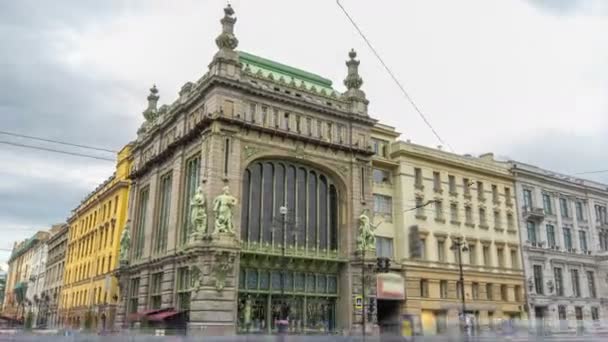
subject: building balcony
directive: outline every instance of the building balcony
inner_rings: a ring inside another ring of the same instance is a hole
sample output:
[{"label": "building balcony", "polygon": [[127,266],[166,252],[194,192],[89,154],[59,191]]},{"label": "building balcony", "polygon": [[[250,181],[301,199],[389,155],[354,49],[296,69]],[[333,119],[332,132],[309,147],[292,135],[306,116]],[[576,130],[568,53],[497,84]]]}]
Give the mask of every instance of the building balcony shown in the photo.
[{"label": "building balcony", "polygon": [[522,214],[525,220],[542,221],[545,217],[545,212],[543,208],[531,207],[525,206],[523,207],[522,208]]}]

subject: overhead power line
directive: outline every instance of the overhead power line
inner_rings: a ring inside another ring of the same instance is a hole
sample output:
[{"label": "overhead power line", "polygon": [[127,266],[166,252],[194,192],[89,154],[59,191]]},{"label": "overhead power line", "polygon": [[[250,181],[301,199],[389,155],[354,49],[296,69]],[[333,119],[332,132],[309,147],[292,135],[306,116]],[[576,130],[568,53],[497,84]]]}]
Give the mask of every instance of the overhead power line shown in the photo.
[{"label": "overhead power line", "polygon": [[86,154],[66,151],[53,149],[44,147],[30,145],[22,144],[6,141],[0,141],[0,144],[2,144],[20,147],[33,149],[62,154],[77,156],[101,160],[114,162],[114,159],[107,158]]},{"label": "overhead power line", "polygon": [[608,172],[608,169],[604,170],[600,170],[590,171],[575,173],[572,175],[577,175],[590,174],[603,173]]},{"label": "overhead power line", "polygon": [[32,136],[4,131],[0,131],[0,134],[23,138],[48,142],[64,145],[82,148],[95,150],[113,153],[119,152],[110,149],[79,144],[56,140]]},{"label": "overhead power line", "polygon": [[355,28],[379,61],[390,76],[397,85],[405,97],[432,132],[441,144],[447,146],[453,153],[454,151],[450,144],[443,140],[426,117],[418,106],[395,75],[384,61],[380,55],[373,46],[369,40],[362,31],[354,20],[347,11],[342,5],[339,0],[336,0],[337,5],[341,8],[344,13],[351,23]]}]

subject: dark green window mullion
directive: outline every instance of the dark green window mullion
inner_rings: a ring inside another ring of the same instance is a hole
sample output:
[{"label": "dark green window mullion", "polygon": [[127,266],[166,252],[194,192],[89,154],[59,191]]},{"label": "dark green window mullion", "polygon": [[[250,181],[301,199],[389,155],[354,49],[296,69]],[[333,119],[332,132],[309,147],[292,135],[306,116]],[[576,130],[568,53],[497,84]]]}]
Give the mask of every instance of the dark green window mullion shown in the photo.
[{"label": "dark green window mullion", "polygon": [[[264,174],[265,168],[263,163],[260,163],[261,174],[259,188],[260,186],[260,194],[259,201],[260,215],[258,215],[259,225],[259,237],[258,244],[262,246],[264,240],[265,228],[263,224],[264,220],[264,209],[263,211],[264,205],[264,192],[265,176]],[[258,278],[258,286],[259,284],[259,276]]]}]

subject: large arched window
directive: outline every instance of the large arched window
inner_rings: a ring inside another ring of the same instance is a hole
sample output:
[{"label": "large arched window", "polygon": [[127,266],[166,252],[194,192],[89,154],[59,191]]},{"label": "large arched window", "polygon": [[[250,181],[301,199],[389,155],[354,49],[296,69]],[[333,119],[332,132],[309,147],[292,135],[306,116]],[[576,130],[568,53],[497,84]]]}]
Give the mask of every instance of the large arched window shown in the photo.
[{"label": "large arched window", "polygon": [[[244,173],[243,180],[243,190],[241,232],[242,241],[264,244],[282,245],[304,247],[310,250],[337,250],[338,246],[337,238],[338,228],[338,205],[339,195],[336,186],[328,176],[313,168],[291,162],[269,160],[254,162],[248,166]],[[287,214],[281,216],[280,209],[284,205],[287,209]]]}]

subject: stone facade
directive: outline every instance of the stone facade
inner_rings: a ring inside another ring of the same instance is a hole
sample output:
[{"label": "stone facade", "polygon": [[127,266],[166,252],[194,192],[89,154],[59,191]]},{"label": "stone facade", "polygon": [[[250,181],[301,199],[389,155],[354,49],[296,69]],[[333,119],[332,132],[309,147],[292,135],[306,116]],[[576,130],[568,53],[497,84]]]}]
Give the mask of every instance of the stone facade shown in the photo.
[{"label": "stone facade", "polygon": [[[354,310],[352,297],[361,291],[359,271],[361,263],[354,252],[358,215],[371,204],[369,136],[375,121],[367,115],[367,101],[362,91],[356,55],[352,50],[348,63],[347,91],[341,95],[331,87],[331,82],[316,75],[236,50],[238,42],[233,30],[236,19],[228,6],[222,19],[223,31],[216,40],[219,49],[204,76],[197,81],[185,83],[175,103],[157,108],[158,90],[153,86],[144,115],[145,121],[134,144],[129,217],[133,224],[133,234],[129,257],[119,271],[122,294],[119,320],[126,325],[137,325],[145,313],[164,311],[163,315],[148,316],[147,321],[155,321],[161,316],[184,316],[189,334],[221,335],[253,330],[276,332],[275,299],[279,298],[285,307],[285,283],[294,279],[288,292],[301,292],[290,307],[290,330],[299,332],[352,331],[360,329],[361,311]],[[217,233],[213,203],[225,188],[238,201],[233,211],[234,234]],[[206,200],[206,222],[203,235],[193,235],[189,208],[195,189],[200,186]],[[337,207],[315,207],[328,215],[330,224],[298,199],[292,199],[283,186],[293,185],[295,179],[303,182],[298,193],[312,201],[329,201]],[[268,183],[256,183],[257,166],[277,170],[265,174],[274,186],[258,202],[255,186]],[[319,220],[319,229],[308,219],[297,218],[305,212]],[[260,225],[248,223],[251,215],[261,215]],[[265,204],[272,195],[275,199],[267,210],[256,206]],[[303,294],[309,289],[317,294],[313,297]],[[280,275],[281,291],[276,290]],[[293,232],[293,238],[280,232]],[[311,187],[305,193],[303,183]]]},{"label": "stone facade", "polygon": [[460,314],[463,306],[456,244],[460,244],[464,284],[464,306],[473,330],[482,331],[499,325],[501,321],[525,318],[524,273],[520,258],[520,247],[514,191],[515,186],[508,164],[495,161],[490,153],[477,157],[459,155],[403,141],[396,141],[398,135],[391,126],[377,125],[372,136],[372,144],[376,154],[374,158],[373,182],[375,221],[381,223],[378,229],[378,255],[393,258],[393,271],[405,277],[407,301],[401,303],[401,313],[412,316],[415,330],[425,335],[444,333],[451,328],[458,328]]},{"label": "stone facade", "polygon": [[131,145],[127,144],[117,154],[116,171],[105,182],[101,184],[83,200],[68,219],[69,230],[65,266],[59,309],[60,320],[65,327],[82,328],[89,330],[113,330],[119,294],[118,289],[118,281],[114,273],[118,265],[118,256],[120,239],[126,223],[128,199],[130,182],[127,177],[131,168]]},{"label": "stone facade", "polygon": [[36,278],[32,277],[33,271],[33,267],[32,260],[38,247],[44,244],[51,234],[45,231],[39,231],[30,238],[18,243],[15,242],[14,247],[8,262],[9,267],[5,290],[5,295],[3,309],[3,315],[25,322],[26,314],[32,310],[33,300],[33,296],[27,297],[31,278],[34,282]]},{"label": "stone facade", "polygon": [[55,328],[61,326],[58,313],[58,308],[63,282],[63,278],[65,266],[65,259],[67,247],[68,229],[68,225],[62,225],[58,231],[50,237],[47,243],[48,254],[44,282],[44,291],[46,300],[47,308],[45,316],[46,318],[46,326]]},{"label": "stone facade", "polygon": [[606,185],[562,175],[519,162],[512,162],[512,170],[516,179],[516,191],[520,222],[523,256],[527,279],[528,301],[531,319],[538,330],[551,331],[573,330],[584,327],[590,328],[604,319],[607,313],[605,302],[600,298],[607,298],[606,285],[606,270],[602,268],[604,255],[608,249],[608,239],[605,235],[608,225],[606,210],[608,202],[608,189]]}]

